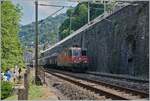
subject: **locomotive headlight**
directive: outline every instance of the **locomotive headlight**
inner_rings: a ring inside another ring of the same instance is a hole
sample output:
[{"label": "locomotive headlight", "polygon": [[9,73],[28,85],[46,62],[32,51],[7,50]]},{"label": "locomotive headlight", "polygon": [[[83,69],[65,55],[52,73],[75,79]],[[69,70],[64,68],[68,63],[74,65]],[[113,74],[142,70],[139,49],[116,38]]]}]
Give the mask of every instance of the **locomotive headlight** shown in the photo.
[{"label": "locomotive headlight", "polygon": [[78,60],[74,60],[74,63],[79,63],[79,61]]},{"label": "locomotive headlight", "polygon": [[78,61],[74,60],[75,63]]},{"label": "locomotive headlight", "polygon": [[85,63],[87,63],[86,59],[84,62]]}]

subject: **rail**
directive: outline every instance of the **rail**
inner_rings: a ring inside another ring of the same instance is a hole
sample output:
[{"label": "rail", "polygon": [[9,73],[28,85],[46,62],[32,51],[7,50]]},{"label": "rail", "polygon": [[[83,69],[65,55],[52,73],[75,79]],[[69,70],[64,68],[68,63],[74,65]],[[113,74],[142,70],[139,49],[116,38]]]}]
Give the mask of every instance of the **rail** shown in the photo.
[{"label": "rail", "polygon": [[119,79],[123,79],[135,82],[144,83],[149,83],[149,80],[147,79],[139,78],[128,76],[130,77],[126,77],[122,75],[119,75],[115,74],[117,75],[113,74],[103,73],[97,72],[93,72],[87,71],[89,72],[85,72],[88,74],[100,76],[111,78]]},{"label": "rail", "polygon": [[[81,77],[73,75],[73,74],[68,73],[56,70],[55,70],[49,69],[51,70],[47,70],[47,72],[52,74],[63,79],[73,83],[80,86],[85,87],[85,88],[101,94],[102,92],[105,96],[106,94],[106,97],[111,97],[113,99],[128,100],[126,99],[131,100],[135,99],[148,98],[149,96],[149,94],[139,91],[123,87],[118,86],[116,85],[110,84],[103,82],[94,80]],[[99,88],[99,86],[102,86],[102,88]]]}]

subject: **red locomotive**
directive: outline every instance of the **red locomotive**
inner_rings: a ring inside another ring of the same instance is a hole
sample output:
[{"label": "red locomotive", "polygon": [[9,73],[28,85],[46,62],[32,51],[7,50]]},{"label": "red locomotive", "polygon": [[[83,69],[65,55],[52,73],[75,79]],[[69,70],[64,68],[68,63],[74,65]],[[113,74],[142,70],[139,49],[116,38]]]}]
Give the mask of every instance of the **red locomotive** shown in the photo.
[{"label": "red locomotive", "polygon": [[55,53],[49,56],[45,56],[41,57],[40,62],[39,60],[40,64],[41,65],[42,65],[47,68],[57,68],[67,70],[78,72],[82,72],[86,71],[89,63],[89,57],[88,59],[86,52],[87,54],[87,50],[85,49],[81,49],[83,48],[75,46],[73,47],[67,48],[63,50],[63,51],[59,53]]}]

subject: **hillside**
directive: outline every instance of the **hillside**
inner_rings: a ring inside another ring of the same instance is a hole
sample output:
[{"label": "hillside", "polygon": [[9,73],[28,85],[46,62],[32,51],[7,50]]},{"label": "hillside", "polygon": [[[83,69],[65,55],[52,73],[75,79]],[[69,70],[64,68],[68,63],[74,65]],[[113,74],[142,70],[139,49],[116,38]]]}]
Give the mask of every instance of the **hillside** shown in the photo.
[{"label": "hillside", "polygon": [[[41,20],[38,22],[39,26],[39,43],[42,44],[48,42],[51,44],[55,43],[57,39],[57,37],[58,29],[61,24],[66,18],[67,17],[66,14],[61,14],[59,15],[55,16],[57,17],[52,17],[50,16],[45,19]],[[21,26],[19,36],[20,34],[20,38],[22,46],[26,46],[33,45],[33,43],[35,40],[35,22],[31,22],[33,23],[27,25]]]}]

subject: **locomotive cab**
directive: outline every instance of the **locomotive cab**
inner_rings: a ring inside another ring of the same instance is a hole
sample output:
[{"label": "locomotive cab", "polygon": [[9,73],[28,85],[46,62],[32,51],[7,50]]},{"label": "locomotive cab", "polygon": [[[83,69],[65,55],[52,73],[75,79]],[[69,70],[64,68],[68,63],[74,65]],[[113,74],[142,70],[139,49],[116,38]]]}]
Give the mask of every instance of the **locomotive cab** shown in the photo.
[{"label": "locomotive cab", "polygon": [[83,71],[87,70],[88,64],[87,50],[85,49],[83,49],[79,47],[71,47],[70,50],[72,54],[71,55],[71,64],[74,69],[74,71]]},{"label": "locomotive cab", "polygon": [[87,50],[86,49],[76,48],[72,48],[71,50],[72,52],[72,56],[71,54],[72,58],[72,62],[75,63],[88,63]]}]

